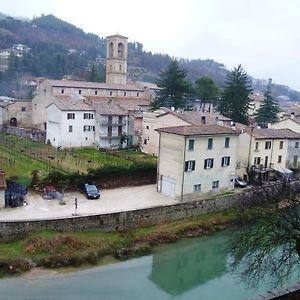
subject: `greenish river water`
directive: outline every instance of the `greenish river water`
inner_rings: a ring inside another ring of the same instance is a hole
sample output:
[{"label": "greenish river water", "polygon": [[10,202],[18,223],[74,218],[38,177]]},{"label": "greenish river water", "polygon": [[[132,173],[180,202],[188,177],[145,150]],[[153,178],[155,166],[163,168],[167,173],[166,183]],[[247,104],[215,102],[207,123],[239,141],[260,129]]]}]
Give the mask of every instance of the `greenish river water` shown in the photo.
[{"label": "greenish river water", "polygon": [[227,300],[243,299],[266,292],[272,287],[264,282],[254,289],[247,289],[244,283],[240,281],[238,274],[232,274],[227,271],[228,257],[221,251],[226,239],[226,234],[219,233],[213,236],[181,241],[175,244],[166,245],[159,248],[151,255],[114,264],[97,267],[82,271],[52,276],[46,276],[38,278],[17,278],[0,280],[0,300],[7,300],[72,300],[84,299],[89,300],[99,299],[112,300],[149,300],[179,299],[186,300],[198,299],[213,300]]}]

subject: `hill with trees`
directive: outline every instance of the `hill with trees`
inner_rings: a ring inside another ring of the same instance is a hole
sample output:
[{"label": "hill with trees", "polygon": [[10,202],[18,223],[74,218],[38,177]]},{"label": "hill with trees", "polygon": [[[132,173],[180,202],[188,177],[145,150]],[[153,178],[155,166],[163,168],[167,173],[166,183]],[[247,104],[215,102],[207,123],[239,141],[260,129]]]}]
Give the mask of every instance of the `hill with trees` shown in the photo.
[{"label": "hill with trees", "polygon": [[[82,30],[71,24],[59,19],[52,15],[45,15],[29,20],[13,18],[0,13],[0,49],[12,49],[14,44],[23,44],[30,48],[30,52],[22,53],[22,57],[13,53],[9,56],[7,72],[0,73],[0,94],[18,97],[27,97],[31,95],[20,95],[20,79],[24,76],[46,77],[54,79],[60,79],[66,76],[80,80],[99,81],[104,81],[104,59],[106,55],[106,39],[90,33],[86,33]],[[134,80],[156,82],[161,71],[167,68],[173,58],[166,54],[160,54],[144,51],[141,42],[128,43],[128,78]],[[192,59],[178,59],[180,67],[187,71],[187,80],[194,82],[198,79],[205,76],[211,78],[219,88],[223,88],[228,71],[223,64],[210,59]],[[300,100],[300,93],[280,85],[280,95],[292,96],[294,100]],[[272,89],[276,93],[276,88]]]}]

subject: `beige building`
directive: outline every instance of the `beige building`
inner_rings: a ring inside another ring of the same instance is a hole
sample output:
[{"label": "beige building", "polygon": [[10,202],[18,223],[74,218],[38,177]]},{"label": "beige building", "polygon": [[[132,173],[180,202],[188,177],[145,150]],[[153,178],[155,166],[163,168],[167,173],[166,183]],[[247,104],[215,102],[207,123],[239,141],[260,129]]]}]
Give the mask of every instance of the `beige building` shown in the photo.
[{"label": "beige building", "polygon": [[170,127],[157,129],[159,136],[158,171],[157,190],[162,193],[172,198],[182,201],[197,199],[204,194],[219,192],[233,189],[237,154],[238,139],[239,133],[231,128],[215,125],[200,125],[198,126],[186,126]]},{"label": "beige building", "polygon": [[288,129],[267,129],[247,128],[240,136],[239,141],[238,164],[238,174],[247,178],[246,168],[249,167],[261,174],[263,180],[269,180],[270,172],[274,170],[283,173],[291,174],[291,172],[288,168],[298,169],[298,165],[300,162],[300,152],[299,148],[300,140],[300,134]]},{"label": "beige building", "polygon": [[210,125],[214,125],[231,126],[231,119],[215,113],[210,113],[198,111],[173,111],[167,108],[162,108],[153,112],[149,112],[145,111],[143,114],[142,143],[141,148],[142,152],[152,155],[158,155],[159,139],[159,135],[156,129],[166,127],[186,125],[192,125],[196,126],[205,124]]},{"label": "beige building", "polygon": [[271,124],[270,124],[269,128],[272,129],[289,129],[295,132],[300,133],[300,118],[297,118],[293,117],[291,118],[287,118],[275,123]]}]

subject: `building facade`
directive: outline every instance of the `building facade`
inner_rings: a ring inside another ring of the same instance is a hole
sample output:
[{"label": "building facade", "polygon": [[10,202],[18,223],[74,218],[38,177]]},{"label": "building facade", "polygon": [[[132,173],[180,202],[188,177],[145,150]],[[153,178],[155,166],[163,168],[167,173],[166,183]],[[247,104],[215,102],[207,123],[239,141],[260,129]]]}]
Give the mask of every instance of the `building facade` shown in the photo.
[{"label": "building facade", "polygon": [[183,126],[163,128],[157,129],[160,136],[158,159],[158,167],[157,190],[162,193],[170,197],[180,201],[185,201],[199,198],[201,195],[229,190],[233,189],[237,154],[238,139],[239,133],[232,129],[216,125],[203,125],[201,126]]}]

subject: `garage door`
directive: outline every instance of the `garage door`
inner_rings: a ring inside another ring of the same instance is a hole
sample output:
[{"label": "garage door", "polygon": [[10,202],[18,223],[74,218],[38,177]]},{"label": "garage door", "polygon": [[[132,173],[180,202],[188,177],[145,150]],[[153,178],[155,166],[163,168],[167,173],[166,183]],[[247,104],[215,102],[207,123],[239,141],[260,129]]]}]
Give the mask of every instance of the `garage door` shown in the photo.
[{"label": "garage door", "polygon": [[172,198],[175,199],[175,194],[176,180],[168,177],[162,176],[161,186],[161,190],[162,194],[163,194]]}]

